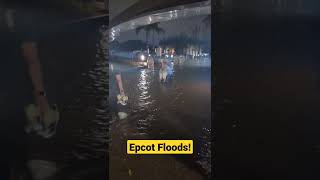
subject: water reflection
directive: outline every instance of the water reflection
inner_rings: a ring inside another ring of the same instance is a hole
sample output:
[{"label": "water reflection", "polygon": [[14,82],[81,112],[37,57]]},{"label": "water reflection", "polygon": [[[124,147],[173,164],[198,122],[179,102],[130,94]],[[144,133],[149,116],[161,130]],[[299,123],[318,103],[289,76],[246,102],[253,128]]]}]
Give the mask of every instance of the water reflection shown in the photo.
[{"label": "water reflection", "polygon": [[149,100],[151,96],[148,91],[149,89],[149,87],[150,81],[147,81],[147,74],[145,69],[140,71],[140,76],[138,85],[137,85],[140,91],[139,101],[139,105],[137,106],[141,109],[139,110],[144,110],[146,106],[147,106],[152,102],[149,102]]}]

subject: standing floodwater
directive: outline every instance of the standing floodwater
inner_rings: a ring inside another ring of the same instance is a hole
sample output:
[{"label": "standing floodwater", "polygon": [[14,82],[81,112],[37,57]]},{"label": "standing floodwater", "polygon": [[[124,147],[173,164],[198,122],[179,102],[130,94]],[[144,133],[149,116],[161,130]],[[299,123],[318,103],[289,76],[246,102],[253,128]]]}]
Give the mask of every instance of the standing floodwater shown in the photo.
[{"label": "standing floodwater", "polygon": [[[127,63],[130,60],[125,60],[118,57],[112,57],[111,65],[120,67],[122,70],[122,78],[123,84],[126,94],[129,98],[128,111],[129,117],[123,120],[119,120],[115,114],[113,118],[113,126],[116,127],[110,131],[120,131],[128,139],[193,139],[195,144],[194,155],[184,156],[175,156],[176,161],[181,161],[194,169],[198,169],[202,174],[209,177],[211,173],[211,65],[211,58],[189,59],[183,63],[174,65],[172,73],[168,73],[167,82],[164,83],[159,81],[159,67],[153,71],[147,68],[143,68],[132,66]],[[114,75],[110,69],[110,96],[111,104],[116,111],[116,102],[112,101],[119,91],[115,82]],[[112,139],[112,145],[117,144],[116,140]],[[111,167],[115,163],[111,160]],[[175,176],[167,176],[171,179]],[[161,166],[161,160],[159,162]]]}]

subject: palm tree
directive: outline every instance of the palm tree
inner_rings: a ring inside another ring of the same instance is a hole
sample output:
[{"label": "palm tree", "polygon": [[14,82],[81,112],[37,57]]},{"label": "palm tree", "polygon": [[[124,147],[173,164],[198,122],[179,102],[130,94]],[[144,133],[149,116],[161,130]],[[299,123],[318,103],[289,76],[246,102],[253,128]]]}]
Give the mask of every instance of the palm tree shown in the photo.
[{"label": "palm tree", "polygon": [[161,29],[157,29],[159,30],[156,30],[156,32],[158,36],[158,42],[160,39],[160,35],[164,35],[165,34],[165,30]]},{"label": "palm tree", "polygon": [[146,36],[146,44],[148,47],[148,41],[150,33],[151,30],[149,25],[145,26],[140,26],[136,28],[136,34],[138,34],[142,31],[140,30],[144,30],[145,32],[145,36],[146,34],[145,38]]},{"label": "palm tree", "polygon": [[155,40],[154,42],[155,38],[155,32],[159,37],[160,34],[164,34],[165,32],[165,30],[163,28],[159,27],[159,23],[152,23],[154,24],[150,24],[151,28],[151,30],[153,33],[153,43],[152,41],[154,47],[155,45]]},{"label": "palm tree", "polygon": [[198,50],[197,54],[198,54],[200,50],[199,37],[201,30],[200,26],[196,25],[192,31],[193,39],[197,48],[197,52]]},{"label": "palm tree", "polygon": [[159,28],[159,23],[152,23],[154,24],[144,25],[146,26],[141,26],[136,28],[136,34],[138,34],[143,30],[145,31],[146,39],[147,48],[149,44],[149,40],[150,32],[154,33],[152,35],[153,40],[152,38],[152,43],[153,47],[155,44],[154,40],[155,34],[156,32],[159,36],[159,34],[164,34],[165,32],[165,30],[160,27]]},{"label": "palm tree", "polygon": [[179,35],[169,37],[164,39],[159,42],[160,45],[164,47],[171,47],[175,49],[176,53],[182,55],[184,52],[187,47],[188,49],[188,46],[193,44],[195,43],[193,39],[189,37],[184,33],[180,33]]}]

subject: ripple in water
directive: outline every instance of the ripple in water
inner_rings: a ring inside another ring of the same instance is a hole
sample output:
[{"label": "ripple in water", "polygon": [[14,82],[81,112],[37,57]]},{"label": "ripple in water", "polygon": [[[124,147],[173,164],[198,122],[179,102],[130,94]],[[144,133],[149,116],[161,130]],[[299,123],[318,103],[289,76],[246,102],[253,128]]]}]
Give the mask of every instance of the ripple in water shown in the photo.
[{"label": "ripple in water", "polygon": [[[105,157],[108,146],[108,143],[110,139],[108,135],[109,124],[110,114],[108,110],[109,106],[108,101],[108,78],[109,74],[108,69],[108,64],[107,60],[108,56],[108,50],[107,46],[108,42],[107,30],[107,26],[102,26],[99,30],[99,35],[96,46],[97,48],[97,52],[96,56],[95,63],[91,69],[87,73],[83,73],[82,76],[85,79],[86,83],[81,92],[78,99],[75,103],[80,104],[87,104],[87,111],[89,111],[89,115],[88,124],[85,130],[78,131],[78,133],[74,133],[75,138],[79,139],[77,143],[69,156],[72,160],[75,158],[81,160],[90,160],[94,159],[105,160]],[[82,99],[89,99],[88,102],[83,102]]]}]

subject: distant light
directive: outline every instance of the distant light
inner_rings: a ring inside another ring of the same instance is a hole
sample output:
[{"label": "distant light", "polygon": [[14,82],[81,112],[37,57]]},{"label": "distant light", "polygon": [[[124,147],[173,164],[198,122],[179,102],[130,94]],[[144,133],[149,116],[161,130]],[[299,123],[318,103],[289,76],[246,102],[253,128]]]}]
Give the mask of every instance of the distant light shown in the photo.
[{"label": "distant light", "polygon": [[173,11],[168,12],[170,13],[170,19],[174,18],[173,17]]},{"label": "distant light", "polygon": [[140,58],[143,62],[145,60],[145,56],[143,55],[141,55]]},{"label": "distant light", "polygon": [[178,16],[178,10],[174,10],[174,18],[177,18]]},{"label": "distant light", "polygon": [[171,55],[171,58],[173,58],[173,55]]}]

